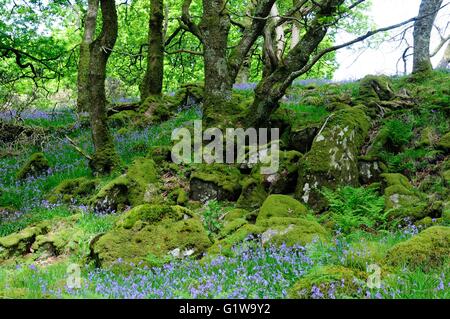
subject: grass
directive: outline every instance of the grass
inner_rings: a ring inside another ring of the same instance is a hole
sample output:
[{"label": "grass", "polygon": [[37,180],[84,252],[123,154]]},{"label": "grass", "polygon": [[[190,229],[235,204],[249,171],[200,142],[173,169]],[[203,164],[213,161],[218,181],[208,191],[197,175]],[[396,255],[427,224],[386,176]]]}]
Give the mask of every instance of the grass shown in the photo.
[{"label": "grass", "polygon": [[[417,234],[418,228],[411,224],[401,229],[383,230],[383,198],[370,189],[346,187],[327,194],[332,203],[329,215],[337,231],[328,242],[314,242],[303,247],[262,247],[258,240],[245,242],[234,248],[238,253],[232,257],[212,256],[199,260],[172,260],[167,264],[149,269],[136,265],[127,271],[114,269],[97,269],[86,263],[90,242],[95,236],[112,229],[118,215],[97,216],[81,205],[51,205],[45,201],[47,194],[63,180],[90,175],[86,160],[65,141],[53,136],[51,141],[37,147],[27,145],[19,156],[0,158],[0,207],[12,207],[19,212],[0,221],[0,236],[7,235],[39,222],[59,218],[68,219],[75,213],[80,214],[78,220],[71,226],[74,232],[81,232],[81,240],[71,255],[64,255],[45,266],[38,260],[20,257],[0,266],[0,297],[7,298],[286,298],[288,290],[294,283],[316,269],[325,265],[339,265],[367,273],[367,265],[376,264],[384,269],[381,289],[370,289],[361,284],[357,298],[450,298],[450,262],[427,272],[417,269],[384,267],[384,258],[391,247]],[[416,84],[405,78],[395,79],[394,84],[397,90],[404,87],[420,97],[421,108],[417,110],[396,110],[383,124],[390,128],[391,138],[398,148],[397,152],[381,154],[390,172],[414,173],[428,167],[429,161],[437,155],[425,147],[411,147],[420,129],[431,126],[439,136],[448,131],[450,127],[445,111],[448,106],[448,75],[437,72],[429,83],[423,82],[419,93]],[[346,83],[341,85],[327,84],[295,84],[281,107],[295,111],[297,122],[303,125],[321,123],[330,114],[326,107],[332,94],[344,98],[358,97],[358,84]],[[161,124],[140,128],[132,128],[113,132],[116,148],[124,163],[129,165],[137,156],[145,156],[151,146],[171,145],[170,137],[173,129],[202,116],[197,108],[182,112],[175,118]],[[43,151],[50,161],[52,170],[38,177],[19,182],[15,180],[15,173],[34,151]],[[220,218],[227,209],[226,204],[212,201],[202,211],[205,225],[212,238],[222,227]],[[25,124],[48,128],[65,127],[74,123],[74,119],[68,112],[54,117],[38,116],[25,118]],[[76,128],[70,135],[89,154],[93,149],[89,130]],[[82,287],[75,289],[68,288],[69,265],[80,264]],[[360,225],[374,227],[374,233],[363,232]],[[250,96],[248,88],[243,87],[239,93]],[[430,188],[442,190],[445,186],[437,184]]]}]

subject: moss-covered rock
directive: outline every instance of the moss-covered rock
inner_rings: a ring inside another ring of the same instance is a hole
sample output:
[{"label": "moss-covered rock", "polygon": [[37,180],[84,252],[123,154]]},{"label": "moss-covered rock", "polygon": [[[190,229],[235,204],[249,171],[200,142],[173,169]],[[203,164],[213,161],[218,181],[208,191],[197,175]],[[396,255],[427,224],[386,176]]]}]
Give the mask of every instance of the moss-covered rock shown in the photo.
[{"label": "moss-covered rock", "polygon": [[236,203],[236,207],[240,208],[255,209],[259,208],[267,197],[268,195],[261,183],[254,179],[248,177],[242,184],[242,191]]},{"label": "moss-covered rock", "polygon": [[367,136],[370,125],[370,123],[362,108],[355,108],[348,107],[332,114],[324,124],[323,128],[314,141],[311,149],[303,158],[300,162],[298,182],[296,192],[296,198],[300,199],[304,202],[319,210],[326,206],[326,202],[320,191],[323,187],[334,189],[339,185],[344,185],[359,186],[359,179],[358,156],[362,145]]},{"label": "moss-covered rock", "polygon": [[288,290],[288,297],[292,299],[314,299],[349,298],[353,297],[357,298],[360,294],[360,290],[364,289],[366,277],[364,273],[346,267],[330,265],[331,266],[323,266],[315,268],[305,276],[300,279]]},{"label": "moss-covered rock", "polygon": [[31,176],[36,176],[45,172],[50,168],[49,162],[43,153],[35,153],[30,156],[30,157],[27,162],[23,165],[17,173],[16,176],[17,179],[24,179]]},{"label": "moss-covered rock", "polygon": [[190,180],[190,198],[194,200],[205,202],[212,199],[236,201],[241,193],[242,187],[240,183],[242,176],[239,170],[234,166],[223,164],[199,164],[191,175]]},{"label": "moss-covered rock", "polygon": [[144,113],[146,119],[151,123],[159,123],[168,120],[173,114],[173,98],[169,96],[148,96],[142,103],[139,110]]},{"label": "moss-covered rock", "polygon": [[171,146],[156,146],[150,148],[148,155],[151,158],[157,163],[167,162],[171,162]]},{"label": "moss-covered rock", "polygon": [[120,158],[115,149],[111,141],[110,145],[106,146],[102,149],[96,150],[92,157],[89,161],[89,166],[95,175],[107,175],[117,169],[121,167],[122,163]]},{"label": "moss-covered rock", "polygon": [[361,159],[358,161],[359,173],[359,180],[362,185],[368,185],[374,183],[380,182],[380,175],[386,171],[386,166],[381,162],[377,160],[369,160]]},{"label": "moss-covered rock", "polygon": [[256,220],[256,218],[257,214],[241,208],[236,208],[229,211],[228,211],[224,217],[224,221],[227,222],[237,219],[244,219],[248,221],[252,221]]},{"label": "moss-covered rock", "polygon": [[92,179],[85,177],[80,177],[82,178],[70,179],[62,181],[59,185],[54,188],[47,198],[51,203],[55,203],[61,200],[67,203],[73,202],[77,198],[83,198],[87,196],[92,194],[95,190],[99,182],[97,179]]},{"label": "moss-covered rock", "polygon": [[276,217],[280,217],[297,218],[306,216],[307,210],[305,206],[298,201],[291,197],[286,195],[270,195],[264,202],[260,209],[257,219],[257,223],[261,223],[261,222],[270,218]]},{"label": "moss-covered rock", "polygon": [[78,250],[86,239],[81,229],[74,227],[75,223],[79,220],[80,215],[75,215],[68,218],[59,218],[55,220],[52,220],[51,224],[47,232],[36,236],[35,240],[31,246],[31,250],[33,253],[38,254],[40,258],[54,256],[59,256],[63,254],[67,254],[72,253]]},{"label": "moss-covered rock", "polygon": [[47,233],[49,229],[48,223],[42,223],[36,226],[31,226],[24,229],[19,232],[11,234],[7,236],[0,238],[0,259],[5,259],[9,258],[13,256],[18,256],[26,254],[31,252],[31,247],[35,240],[37,236]]},{"label": "moss-covered rock", "polygon": [[326,229],[315,221],[304,218],[274,217],[257,222],[257,225],[264,228],[265,230],[261,235],[261,240],[263,244],[268,243],[278,245],[286,244],[288,246],[300,245],[303,246],[316,240],[324,242],[329,239],[329,234]]},{"label": "moss-covered rock", "polygon": [[426,217],[428,204],[426,195],[420,192],[413,187],[405,176],[401,174],[394,174],[386,173],[381,175],[383,180],[382,187],[384,189],[385,203],[385,207],[386,211],[389,211],[389,215],[393,218],[400,217],[408,217],[417,220]]},{"label": "moss-covered rock", "polygon": [[211,244],[207,234],[200,219],[193,213],[184,208],[177,206],[144,205],[135,208],[124,215],[115,228],[105,234],[91,244],[91,255],[98,265],[104,267],[120,264],[120,261],[137,263],[142,262],[153,267],[155,259],[168,261],[167,257],[196,256],[201,255]]},{"label": "moss-covered rock", "polygon": [[108,117],[108,124],[112,127],[125,127],[132,124],[135,119],[139,116],[139,113],[133,110],[126,110],[114,114]]},{"label": "moss-covered rock", "polygon": [[237,229],[232,233],[228,233],[227,236],[222,239],[217,241],[206,251],[209,256],[217,255],[232,256],[234,255],[233,248],[234,246],[247,240],[252,239],[261,234],[265,231],[264,227],[246,223]]},{"label": "moss-covered rock", "polygon": [[[293,193],[296,187],[298,176],[298,171],[299,163],[303,155],[296,151],[278,151],[278,155],[273,158],[278,159],[278,163],[272,163],[272,165],[278,165],[278,169],[275,173],[269,174],[261,174],[261,168],[262,164],[260,163],[254,166],[251,172],[251,176],[264,186],[268,193],[273,194],[280,194]],[[268,159],[261,158],[260,154],[260,159],[263,163],[268,161]],[[266,155],[271,157],[272,155]]]},{"label": "moss-covered rock", "polygon": [[199,83],[189,83],[187,84],[183,84],[180,88],[176,93],[174,97],[174,104],[179,108],[185,108],[190,107],[194,105],[199,105],[203,101],[204,89],[203,84]]},{"label": "moss-covered rock", "polygon": [[426,270],[435,267],[439,266],[450,258],[450,227],[440,226],[433,226],[425,230],[406,241],[393,246],[387,253],[386,262],[391,265],[398,266],[407,266],[413,268],[418,267]]},{"label": "moss-covered rock", "polygon": [[442,136],[437,145],[438,147],[448,153],[450,150],[450,132],[448,132],[448,133],[443,136]]},{"label": "moss-covered rock", "polygon": [[389,77],[383,76],[368,75],[360,81],[359,94],[359,98],[364,101],[368,100],[373,99],[384,101],[390,100],[396,96],[392,88],[392,83]]},{"label": "moss-covered rock", "polygon": [[435,143],[435,131],[433,127],[426,127],[421,131],[419,139],[417,142],[417,146],[422,147],[429,147],[434,145]]},{"label": "moss-covered rock", "polygon": [[131,164],[126,173],[114,179],[102,187],[96,195],[92,198],[91,202],[96,212],[115,212],[123,210],[127,206],[136,206],[145,203],[150,203],[157,193],[157,173],[154,160],[146,158],[138,158]]}]

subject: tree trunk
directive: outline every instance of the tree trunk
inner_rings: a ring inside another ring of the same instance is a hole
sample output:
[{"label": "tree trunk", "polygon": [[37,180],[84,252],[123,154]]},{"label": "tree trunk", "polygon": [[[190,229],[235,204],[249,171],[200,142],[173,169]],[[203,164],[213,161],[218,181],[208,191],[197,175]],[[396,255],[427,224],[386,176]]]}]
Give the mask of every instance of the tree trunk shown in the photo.
[{"label": "tree trunk", "polygon": [[[94,154],[89,164],[95,174],[107,174],[117,166],[119,160],[107,124],[105,85],[107,61],[116,42],[118,30],[117,14],[114,0],[100,0],[101,11],[102,15],[102,29],[100,35],[93,41],[89,45],[89,58],[87,64],[89,69],[87,78],[85,78],[86,84],[81,85],[82,91],[78,93],[86,94],[92,132],[92,136],[94,145]],[[86,19],[86,27],[88,32],[95,34],[95,28],[91,29],[92,25]],[[89,0],[90,6],[94,7],[94,2],[98,2],[98,0]],[[86,92],[82,90],[87,89]]]},{"label": "tree trunk", "polygon": [[90,46],[94,40],[98,11],[98,0],[93,1],[88,1],[88,8],[85,19],[85,28],[81,45],[80,46],[80,52],[78,68],[78,77],[77,81],[78,91],[77,106],[78,112],[87,112],[89,109],[89,97],[88,90],[89,72],[90,50]]},{"label": "tree trunk", "polygon": [[304,35],[293,49],[289,53],[286,57],[279,62],[275,70],[269,75],[263,77],[255,90],[255,98],[249,113],[253,115],[249,124],[253,127],[268,127],[270,116],[279,106],[279,100],[284,96],[287,89],[292,83],[294,79],[291,75],[300,70],[308,64],[310,57],[317,48],[327,34],[328,28],[326,21],[328,17],[332,17],[336,12],[338,6],[342,4],[344,0],[329,0],[323,2],[314,19]]},{"label": "tree trunk", "polygon": [[163,29],[164,21],[163,0],[151,0],[150,16],[149,23],[148,47],[147,64],[147,69],[141,85],[141,99],[142,101],[149,96],[154,95],[159,95],[162,93],[163,81],[164,59],[164,33]]},{"label": "tree trunk", "polygon": [[449,66],[450,62],[450,40],[444,52],[444,54],[442,58],[437,67],[439,69],[445,69]]},{"label": "tree trunk", "polygon": [[203,41],[205,86],[204,91],[204,117],[207,123],[214,120],[214,113],[226,112],[225,108],[226,102],[231,99],[233,82],[230,76],[227,57],[227,45],[230,26],[230,18],[226,10],[227,0],[203,0],[203,15],[202,20],[199,26],[204,36]]},{"label": "tree trunk", "polygon": [[444,0],[422,0],[419,11],[419,19],[415,22],[413,35],[414,37],[414,46],[413,69],[413,73],[424,72],[433,70],[430,58],[430,41],[431,33],[435,19],[443,1]]}]

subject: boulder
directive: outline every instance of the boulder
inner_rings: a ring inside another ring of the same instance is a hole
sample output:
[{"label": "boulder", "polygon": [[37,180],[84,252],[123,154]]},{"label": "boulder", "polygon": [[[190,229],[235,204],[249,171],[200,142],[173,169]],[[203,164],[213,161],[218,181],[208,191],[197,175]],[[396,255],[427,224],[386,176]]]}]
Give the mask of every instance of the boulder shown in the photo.
[{"label": "boulder", "polygon": [[421,219],[427,216],[427,210],[428,204],[426,195],[415,189],[404,175],[400,174],[385,173],[381,175],[382,181],[382,189],[384,190],[385,204],[385,210],[388,211],[391,218],[411,218],[415,220]]},{"label": "boulder", "polygon": [[298,218],[306,216],[307,210],[305,206],[295,199],[289,196],[285,195],[270,195],[264,202],[260,209],[257,219],[257,224],[264,220],[275,217],[279,217]]},{"label": "boulder", "polygon": [[296,198],[300,199],[305,203],[318,210],[322,209],[326,206],[326,202],[320,190],[324,187],[334,189],[339,185],[359,186],[359,177],[358,156],[361,148],[367,136],[370,125],[370,123],[362,108],[356,107],[347,107],[334,113],[328,118],[320,132],[316,137],[314,141],[311,149],[303,158],[300,162],[298,179],[296,191]]},{"label": "boulder", "polygon": [[362,185],[367,185],[381,181],[380,180],[380,176],[385,170],[385,165],[381,162],[377,160],[365,160],[361,159],[358,161],[359,173],[359,180]]},{"label": "boulder", "polygon": [[413,268],[417,267],[425,270],[442,265],[447,260],[450,255],[450,227],[440,226],[435,226],[428,228],[404,242],[397,244],[390,249],[387,254],[386,261],[389,264],[395,266],[407,266]]},{"label": "boulder", "polygon": [[288,297],[292,299],[310,299],[359,298],[361,295],[360,291],[366,288],[366,275],[362,272],[341,266],[329,265],[325,266],[319,266],[297,281],[288,291]]},{"label": "boulder", "polygon": [[178,206],[151,205],[145,204],[136,207],[125,214],[113,229],[104,234],[91,244],[91,256],[98,266],[105,267],[130,263],[143,263],[150,266],[167,261],[172,257],[179,258],[186,256],[200,256],[211,244],[206,231],[203,226],[202,221],[191,210]]},{"label": "boulder", "polygon": [[47,223],[41,223],[40,225],[28,227],[16,233],[11,234],[7,236],[0,238],[0,259],[5,259],[9,258],[13,256],[20,256],[31,252],[31,247],[35,240],[38,235],[44,234],[48,232],[49,228]]},{"label": "boulder", "polygon": [[49,163],[47,159],[44,155],[43,153],[33,153],[28,160],[21,168],[17,173],[16,176],[17,179],[24,179],[31,176],[37,176],[47,171],[50,167]]},{"label": "boulder", "polygon": [[360,99],[365,100],[375,99],[381,101],[386,101],[390,100],[396,96],[392,88],[392,84],[390,78],[386,76],[367,75],[362,79],[360,80],[359,95]]},{"label": "boulder", "polygon": [[190,198],[193,200],[204,202],[211,200],[226,200],[235,201],[239,198],[242,188],[240,183],[242,176],[239,170],[234,166],[223,164],[199,164],[191,175],[190,180]]},{"label": "boulder", "polygon": [[54,203],[61,201],[68,203],[70,203],[77,199],[82,199],[88,195],[91,195],[95,190],[99,182],[97,179],[92,179],[85,177],[80,178],[64,180],[57,186],[50,193],[47,198],[49,202]]},{"label": "boulder", "polygon": [[235,206],[239,208],[254,209],[261,207],[261,206],[268,195],[262,184],[258,181],[252,178],[248,178],[243,181],[242,186],[242,191]]},{"label": "boulder", "polygon": [[151,203],[155,198],[158,192],[157,183],[157,174],[155,164],[152,159],[142,158],[138,158],[131,164],[126,173],[115,178],[102,187],[96,195],[91,199],[91,203],[96,213],[108,213],[121,211],[128,206],[136,206],[145,203]]}]

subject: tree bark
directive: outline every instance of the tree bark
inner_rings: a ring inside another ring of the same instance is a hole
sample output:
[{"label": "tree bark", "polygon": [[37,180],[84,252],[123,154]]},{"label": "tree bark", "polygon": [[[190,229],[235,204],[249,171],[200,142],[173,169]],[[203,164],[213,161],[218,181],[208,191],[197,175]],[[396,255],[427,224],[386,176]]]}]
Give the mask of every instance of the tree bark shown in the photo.
[{"label": "tree bark", "polygon": [[227,0],[203,0],[203,16],[199,27],[203,35],[204,71],[205,75],[204,102],[204,115],[206,122],[214,119],[214,114],[224,112],[225,103],[231,99],[233,85],[228,66],[227,53],[228,37],[231,24],[229,15],[226,10]]},{"label": "tree bark", "polygon": [[[85,102],[89,111],[92,136],[94,147],[94,154],[89,164],[95,174],[107,174],[116,167],[119,161],[107,123],[105,85],[107,62],[117,38],[118,29],[117,14],[114,0],[100,0],[100,5],[102,16],[102,29],[98,37],[89,43],[82,43],[87,46],[88,54],[85,55],[86,61],[82,61],[81,66],[88,69],[87,76],[84,74],[78,76],[81,81],[79,88],[79,94],[88,99]],[[95,30],[94,15],[92,19],[86,20],[86,26],[85,34],[87,33],[91,39],[95,36]],[[89,8],[98,7],[98,0],[89,0]]]},{"label": "tree bark", "polygon": [[151,0],[149,27],[148,44],[147,67],[141,86],[141,99],[142,101],[149,96],[154,95],[159,95],[162,93],[163,83],[164,61],[164,33],[163,29],[164,25],[164,13],[163,0]]},{"label": "tree bark", "polygon": [[293,49],[288,54],[285,58],[280,61],[273,72],[262,79],[255,90],[255,98],[250,111],[252,118],[249,124],[254,127],[261,127],[268,126],[270,116],[274,110],[278,108],[280,99],[284,96],[287,89],[292,83],[291,74],[301,69],[307,65],[312,55],[327,34],[328,28],[327,18],[333,17],[336,13],[339,5],[343,4],[344,0],[324,0],[317,10],[316,15],[304,35]]},{"label": "tree bark", "polygon": [[437,67],[439,69],[445,69],[449,66],[450,62],[450,40],[444,52],[444,54],[442,58]]},{"label": "tree bark", "polygon": [[442,4],[443,0],[422,0],[419,11],[419,19],[415,22],[413,35],[414,39],[413,73],[432,71],[432,66],[430,56],[430,41],[431,33],[436,16]]},{"label": "tree bark", "polygon": [[80,52],[78,68],[78,76],[77,83],[78,89],[77,106],[78,112],[87,112],[89,109],[89,97],[88,90],[89,72],[90,50],[90,46],[94,40],[95,33],[97,22],[98,8],[99,2],[97,1],[88,1],[88,9],[86,13],[85,20],[85,28],[82,41],[80,47]]},{"label": "tree bark", "polygon": [[204,118],[206,122],[214,122],[214,113],[226,112],[225,108],[232,95],[232,87],[236,80],[240,69],[257,38],[261,35],[269,13],[275,0],[258,0],[256,4],[251,24],[243,30],[243,34],[237,46],[233,48],[228,56],[227,48],[229,32],[231,24],[231,20],[226,7],[229,1],[225,0],[203,0],[203,14],[202,19],[199,25],[195,24],[190,17],[189,10],[192,0],[184,0],[182,7],[182,13],[181,20],[183,28],[189,31],[197,37],[201,42],[203,46],[204,63],[205,87],[203,106],[204,112]]}]

